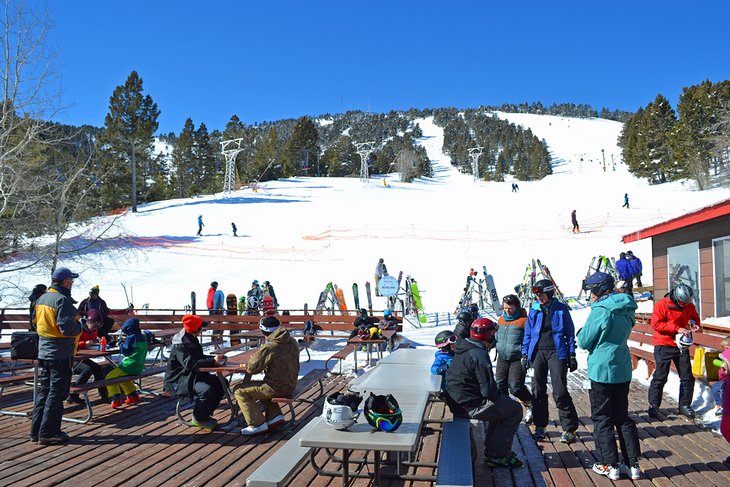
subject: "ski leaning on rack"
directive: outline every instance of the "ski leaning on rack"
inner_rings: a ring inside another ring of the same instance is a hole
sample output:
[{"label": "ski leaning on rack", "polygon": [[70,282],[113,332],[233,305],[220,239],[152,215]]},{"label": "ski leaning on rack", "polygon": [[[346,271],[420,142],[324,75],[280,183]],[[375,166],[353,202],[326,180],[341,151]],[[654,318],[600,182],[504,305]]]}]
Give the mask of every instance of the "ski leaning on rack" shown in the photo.
[{"label": "ski leaning on rack", "polygon": [[366,294],[368,305],[368,310],[371,317],[373,313],[372,302],[371,285],[369,281],[368,280],[366,283]]},{"label": "ski leaning on rack", "polygon": [[564,303],[568,303],[565,298],[552,276],[548,267],[542,264],[538,258],[537,260],[537,265],[539,270],[545,278],[549,279],[553,284],[555,288],[555,297],[560,301]]},{"label": "ski leaning on rack", "polygon": [[359,312],[360,307],[359,290],[357,282],[352,284],[352,289],[355,309]]}]

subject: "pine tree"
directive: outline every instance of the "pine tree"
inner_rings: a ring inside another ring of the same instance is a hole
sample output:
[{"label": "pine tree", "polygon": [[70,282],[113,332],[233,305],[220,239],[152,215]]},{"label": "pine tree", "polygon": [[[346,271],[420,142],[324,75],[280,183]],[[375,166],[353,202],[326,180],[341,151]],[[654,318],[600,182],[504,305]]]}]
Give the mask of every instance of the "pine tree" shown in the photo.
[{"label": "pine tree", "polygon": [[299,175],[301,168],[314,162],[319,153],[319,135],[316,127],[313,121],[308,117],[302,117],[297,122],[294,128],[292,135],[286,143],[281,156],[282,166],[281,173],[283,177],[289,177]]},{"label": "pine tree", "polygon": [[205,123],[201,123],[199,127],[194,134],[196,162],[200,169],[200,179],[199,184],[201,192],[208,193],[219,191],[223,184],[223,161],[216,157],[216,152],[214,149],[212,140]]},{"label": "pine tree", "polygon": [[173,171],[174,177],[171,183],[176,189],[177,197],[182,198],[190,197],[198,191],[197,181],[194,172],[196,161],[194,143],[194,134],[195,128],[191,118],[187,118],[179,135],[173,151]]},{"label": "pine tree", "polygon": [[251,179],[255,181],[265,181],[279,178],[281,166],[278,160],[278,134],[276,128],[271,128],[265,137],[256,144],[256,148],[250,168]]},{"label": "pine tree", "polygon": [[[160,112],[156,104],[149,95],[143,95],[143,81],[136,71],[132,71],[124,84],[115,89],[109,100],[109,111],[105,118],[105,126],[100,138],[105,164],[114,168],[113,176],[104,181],[104,192],[106,203],[113,207],[130,200],[133,212],[137,212],[138,185],[145,189],[147,173],[151,173],[153,136],[159,125],[157,121]],[[122,181],[131,177],[131,187]],[[128,194],[123,188],[130,188]]]}]

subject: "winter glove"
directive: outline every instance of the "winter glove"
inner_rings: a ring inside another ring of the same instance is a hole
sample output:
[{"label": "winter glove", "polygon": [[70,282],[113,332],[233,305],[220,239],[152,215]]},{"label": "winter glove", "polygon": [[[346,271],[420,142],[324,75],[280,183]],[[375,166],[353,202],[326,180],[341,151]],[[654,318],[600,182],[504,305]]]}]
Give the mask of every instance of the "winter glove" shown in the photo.
[{"label": "winter glove", "polygon": [[530,368],[530,364],[528,360],[528,356],[526,355],[522,355],[521,360],[521,365],[524,373],[526,374],[527,370]]},{"label": "winter glove", "polygon": [[568,365],[569,363],[569,370],[570,372],[574,372],[578,367],[576,356],[574,353],[570,354]]}]

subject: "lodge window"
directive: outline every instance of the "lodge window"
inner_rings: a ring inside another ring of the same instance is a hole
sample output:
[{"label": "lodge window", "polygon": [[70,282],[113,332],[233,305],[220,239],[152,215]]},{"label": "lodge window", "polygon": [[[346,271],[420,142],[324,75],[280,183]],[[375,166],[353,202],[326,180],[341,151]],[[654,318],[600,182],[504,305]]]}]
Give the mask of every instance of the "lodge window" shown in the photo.
[{"label": "lodge window", "polygon": [[669,289],[672,289],[680,283],[684,283],[693,289],[694,293],[694,303],[701,316],[700,306],[701,302],[700,295],[699,276],[699,242],[692,242],[668,248],[668,275]]},{"label": "lodge window", "polygon": [[715,290],[715,301],[716,305],[715,316],[719,317],[730,316],[730,236],[713,239],[712,243],[713,247]]}]

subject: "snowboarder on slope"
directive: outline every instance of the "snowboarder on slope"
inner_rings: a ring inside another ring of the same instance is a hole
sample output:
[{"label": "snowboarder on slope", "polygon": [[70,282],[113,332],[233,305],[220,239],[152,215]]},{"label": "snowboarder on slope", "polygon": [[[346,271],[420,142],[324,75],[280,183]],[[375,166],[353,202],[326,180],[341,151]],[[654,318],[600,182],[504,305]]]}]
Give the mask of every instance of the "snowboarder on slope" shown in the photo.
[{"label": "snowboarder on slope", "polygon": [[203,218],[202,215],[199,215],[198,220],[198,229],[197,236],[201,236],[202,234],[202,230],[204,226],[203,222]]},{"label": "snowboarder on slope", "polygon": [[571,221],[573,226],[572,229],[572,233],[580,233],[580,230],[576,214],[576,210],[574,209],[571,214]]}]

